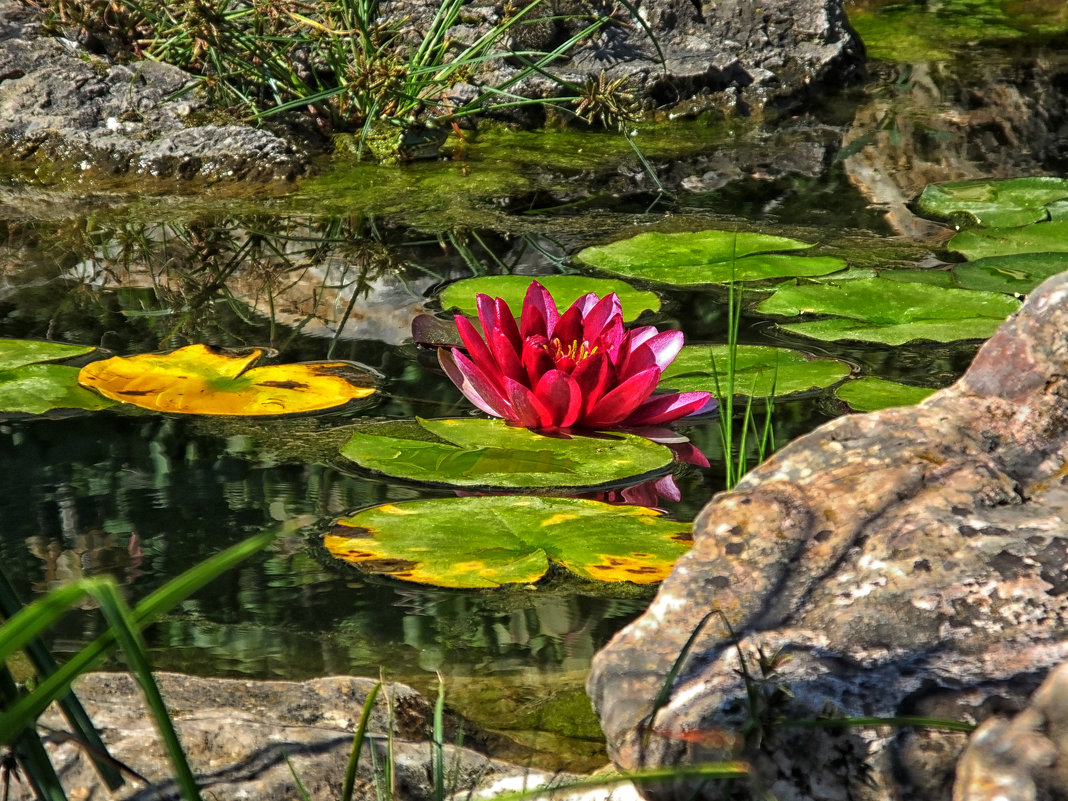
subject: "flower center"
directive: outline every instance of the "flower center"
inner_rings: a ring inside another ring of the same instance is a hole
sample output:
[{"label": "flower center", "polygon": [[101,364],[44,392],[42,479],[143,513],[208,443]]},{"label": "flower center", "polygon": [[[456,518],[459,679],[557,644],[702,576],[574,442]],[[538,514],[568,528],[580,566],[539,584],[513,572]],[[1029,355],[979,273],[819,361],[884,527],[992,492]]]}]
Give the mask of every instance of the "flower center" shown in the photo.
[{"label": "flower center", "polygon": [[562,363],[570,367],[590,357],[598,351],[598,345],[592,345],[586,340],[581,341],[573,340],[566,345],[557,338],[550,340],[550,352],[559,368]]}]

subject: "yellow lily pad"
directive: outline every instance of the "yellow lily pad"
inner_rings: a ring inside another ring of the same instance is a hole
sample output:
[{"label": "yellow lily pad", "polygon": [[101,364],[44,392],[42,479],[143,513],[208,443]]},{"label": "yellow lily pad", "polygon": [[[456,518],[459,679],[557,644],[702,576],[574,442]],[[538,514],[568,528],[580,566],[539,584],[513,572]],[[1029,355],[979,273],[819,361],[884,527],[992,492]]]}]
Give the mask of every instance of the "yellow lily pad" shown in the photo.
[{"label": "yellow lily pad", "polygon": [[669,520],[656,510],[637,506],[616,506],[590,500],[551,497],[493,496],[485,497],[439,498],[375,506],[336,521],[331,532],[324,537],[324,547],[334,556],[370,572],[383,573],[402,580],[454,588],[487,588],[514,583],[532,583],[542,578],[553,564],[587,580],[649,584],[664,580],[676,561],[690,548],[692,524]]},{"label": "yellow lily pad", "polygon": [[108,398],[158,412],[229,416],[275,416],[319,412],[338,408],[372,395],[375,391],[372,375],[347,362],[314,362],[253,367],[263,354],[261,349],[236,352],[204,345],[192,345],[164,354],[146,354],[95,361],[82,368],[78,378],[80,384]]}]

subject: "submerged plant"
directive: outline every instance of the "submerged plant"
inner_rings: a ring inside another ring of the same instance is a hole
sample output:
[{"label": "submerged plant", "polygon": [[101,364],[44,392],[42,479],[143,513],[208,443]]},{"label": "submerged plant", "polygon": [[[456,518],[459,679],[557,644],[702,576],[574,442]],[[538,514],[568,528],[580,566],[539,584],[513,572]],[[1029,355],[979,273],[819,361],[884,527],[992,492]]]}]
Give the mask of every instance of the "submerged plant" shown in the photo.
[{"label": "submerged plant", "polygon": [[670,422],[704,408],[712,398],[710,392],[654,393],[661,375],[683,346],[683,332],[675,330],[660,332],[653,325],[624,330],[620,300],[613,292],[600,299],[591,293],[579,298],[561,316],[550,293],[534,280],[527,291],[518,323],[503,299],[477,295],[478,316],[485,340],[467,318],[457,314],[456,324],[467,351],[439,349],[439,361],[448,376],[477,407],[514,425],[542,431],[557,431],[574,427],[589,428],[656,425]]}]

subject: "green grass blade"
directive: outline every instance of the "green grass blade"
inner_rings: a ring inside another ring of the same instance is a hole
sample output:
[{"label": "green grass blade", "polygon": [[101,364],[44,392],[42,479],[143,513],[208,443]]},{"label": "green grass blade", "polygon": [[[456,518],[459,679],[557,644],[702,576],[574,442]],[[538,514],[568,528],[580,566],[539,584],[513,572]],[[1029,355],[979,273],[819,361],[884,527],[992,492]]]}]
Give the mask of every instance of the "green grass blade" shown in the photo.
[{"label": "green grass blade", "polygon": [[366,737],[367,730],[376,699],[384,684],[380,681],[371,688],[362,710],[361,716],[354,734],[352,748],[346,769],[342,795],[342,801],[352,801],[359,760]]},{"label": "green grass blade", "polygon": [[175,773],[175,781],[187,801],[202,801],[197,782],[183,750],[174,725],[155,680],[133,615],[121,598],[114,582],[107,582],[94,589],[93,595],[99,603],[102,612],[124,653],[129,667],[136,677],[165,746]]},{"label": "green grass blade", "polygon": [[[172,580],[145,598],[133,609],[133,625],[139,630],[201,588],[219,575],[265,547],[275,538],[275,532],[271,531],[250,538],[212,557]],[[116,645],[115,633],[108,631],[92,641],[50,676],[43,679],[31,694],[23,697],[0,715],[0,732],[21,730],[32,723],[52,701],[66,692],[74,679],[88,670]]]},{"label": "green grass blade", "polygon": [[[19,729],[0,728],[0,740],[6,745],[11,745],[19,765],[33,789],[35,797],[44,801],[66,801],[65,792],[48,754],[35,728],[27,727]],[[0,663],[0,700],[5,705],[12,703],[19,695],[19,690],[6,664]]]},{"label": "green grass blade", "polygon": [[[72,692],[56,700],[74,737],[85,745],[95,769],[108,788],[113,791],[123,785],[125,781],[121,773],[110,760],[110,756],[99,734],[78,698]],[[39,638],[33,637],[24,642],[24,650],[38,676],[49,676],[57,670],[58,666],[48,649]],[[8,620],[18,615],[24,606],[4,573],[0,569],[0,616]],[[6,637],[0,633],[0,642],[7,644]],[[7,657],[0,657],[1,664]]]},{"label": "green grass blade", "polygon": [[710,619],[720,613],[716,610],[712,610],[702,617],[686,641],[668,672],[653,703],[653,705],[648,717],[648,722],[644,724],[642,734],[642,747],[646,746],[652,733],[656,717],[659,712],[667,703],[674,688],[674,684],[699,636]]},{"label": "green grass blade", "polygon": [[0,628],[0,663],[5,662],[16,652],[22,649],[42,633],[53,625],[89,594],[89,587],[102,579],[84,579],[54,590],[44,597],[24,607],[11,616]]},{"label": "green grass blade", "polygon": [[298,791],[303,801],[312,801],[311,797],[296,771],[294,766],[291,761],[288,753],[283,752],[283,757],[292,775]]},{"label": "green grass blade", "polygon": [[542,787],[495,796],[493,801],[524,801],[534,797],[552,798],[579,794],[575,792],[600,788],[610,788],[627,782],[642,783],[667,782],[686,779],[734,779],[743,778],[749,774],[747,763],[737,761],[729,761],[670,766],[623,772],[612,776],[597,776],[559,784],[549,789]]},{"label": "green grass blade", "polygon": [[437,675],[437,696],[434,710],[431,749],[431,759],[433,790],[433,801],[445,801],[445,780],[444,751],[443,747],[445,687],[440,671]]}]

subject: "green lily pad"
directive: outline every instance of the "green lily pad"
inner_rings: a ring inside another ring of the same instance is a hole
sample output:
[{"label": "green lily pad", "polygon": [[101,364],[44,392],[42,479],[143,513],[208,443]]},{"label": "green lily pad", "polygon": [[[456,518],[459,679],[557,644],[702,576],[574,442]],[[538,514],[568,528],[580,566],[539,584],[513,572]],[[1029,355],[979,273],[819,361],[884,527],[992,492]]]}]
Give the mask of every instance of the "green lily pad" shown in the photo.
[{"label": "green lily pad", "polygon": [[9,413],[38,415],[61,409],[95,411],[113,406],[114,402],[80,386],[78,382],[79,368],[70,366],[49,364],[32,364],[0,371],[0,414]]},{"label": "green lily pad", "polygon": [[93,346],[73,345],[46,341],[0,338],[0,371],[37,363],[61,361],[90,353],[97,349]]},{"label": "green lily pad", "polygon": [[874,377],[867,377],[847,382],[835,389],[835,396],[855,411],[868,412],[886,408],[915,405],[938,390],[932,388],[918,387]]},{"label": "green lily pad", "polygon": [[668,520],[655,510],[643,507],[614,506],[586,499],[507,496],[430,499],[377,506],[339,520],[323,542],[330,554],[367,570],[389,574],[398,579],[454,588],[483,588],[538,581],[554,563],[581,577],[592,580],[652,583],[662,580],[690,546],[692,524]]},{"label": "green lily pad", "polygon": [[965,216],[972,224],[984,227],[999,227],[1022,226],[1053,218],[1049,206],[1068,197],[1068,179],[1047,176],[996,180],[971,180],[928,185],[915,203],[923,215],[939,219],[954,220]]},{"label": "green lily pad", "polygon": [[1068,251],[1047,253],[1026,253],[987,257],[954,265],[953,273],[959,286],[963,288],[1026,295],[1048,278],[1068,270]]},{"label": "green lily pad", "polygon": [[756,308],[762,313],[793,316],[803,314],[838,315],[829,319],[796,323],[778,323],[779,327],[789,332],[822,340],[853,340],[898,345],[917,340],[947,341],[988,338],[1005,319],[1019,307],[1019,301],[1004,294],[947,288],[876,278],[848,281],[779,286],[773,295]]},{"label": "green lily pad", "polygon": [[949,250],[960,253],[968,260],[976,260],[986,257],[1025,253],[1068,252],[1068,220],[1059,220],[1018,227],[973,229],[960,232],[953,237],[946,246]]},{"label": "green lily pad", "polygon": [[396,421],[361,425],[339,451],[343,457],[363,467],[401,479],[465,487],[492,488],[591,488],[662,470],[672,462],[673,454],[668,448],[636,435],[615,433],[596,436],[547,437],[523,428],[510,427],[501,420],[466,418],[431,420],[418,418],[414,421]]},{"label": "green lily pad", "polygon": [[846,268],[845,260],[831,257],[805,257],[780,252],[809,249],[814,245],[790,238],[754,233],[708,230],[694,233],[645,233],[608,245],[585,248],[576,255],[577,260],[599,271],[647,281],[683,286],[760,280],[774,278],[825,275]]},{"label": "green lily pad", "polygon": [[93,352],[95,347],[34,340],[0,339],[0,414],[30,414],[37,415],[60,409],[93,411],[106,408],[115,404],[96,393],[80,387],[78,383],[79,368],[46,363],[78,357]]},{"label": "green lily pad", "polygon": [[504,300],[516,318],[520,316],[524,297],[532,280],[537,280],[550,292],[560,312],[565,311],[576,299],[590,292],[602,297],[614,292],[619,297],[625,322],[631,322],[647,310],[654,313],[660,310],[660,300],[655,293],[636,289],[624,281],[575,275],[559,275],[536,277],[513,275],[481,277],[461,280],[446,287],[441,294],[441,302],[444,309],[456,309],[469,316],[475,316],[477,312],[475,297],[479,293]]},{"label": "green lily pad", "polygon": [[[735,354],[734,381],[734,394],[764,398],[773,394],[778,397],[831,386],[850,374],[851,366],[841,361],[817,358],[796,350],[766,346],[738,345]],[[685,346],[664,372],[659,387],[679,391],[717,391],[716,381],[718,377],[720,391],[727,392],[728,345],[710,346]]]}]

